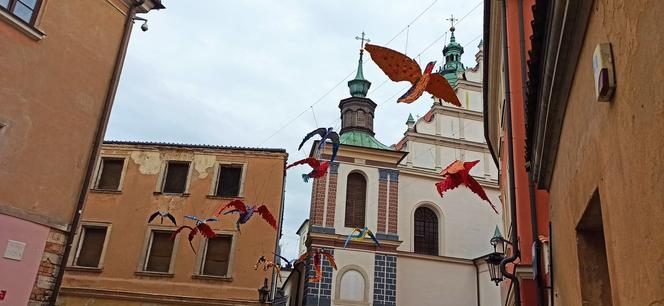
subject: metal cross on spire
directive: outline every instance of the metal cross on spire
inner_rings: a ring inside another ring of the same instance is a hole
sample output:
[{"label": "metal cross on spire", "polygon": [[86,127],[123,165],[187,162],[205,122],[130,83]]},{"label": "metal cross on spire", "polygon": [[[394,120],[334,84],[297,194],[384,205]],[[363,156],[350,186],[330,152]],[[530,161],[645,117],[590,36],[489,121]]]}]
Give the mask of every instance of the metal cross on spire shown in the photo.
[{"label": "metal cross on spire", "polygon": [[361,36],[356,36],[355,39],[361,41],[361,46],[360,50],[363,50],[365,42],[370,42],[370,39],[366,38],[365,40],[365,33],[364,30],[361,34]]},{"label": "metal cross on spire", "polygon": [[453,32],[455,30],[453,30],[454,28],[454,24],[456,21],[460,21],[458,19],[454,18],[453,14],[451,14],[451,17],[444,20],[447,20],[451,22],[451,28]]}]

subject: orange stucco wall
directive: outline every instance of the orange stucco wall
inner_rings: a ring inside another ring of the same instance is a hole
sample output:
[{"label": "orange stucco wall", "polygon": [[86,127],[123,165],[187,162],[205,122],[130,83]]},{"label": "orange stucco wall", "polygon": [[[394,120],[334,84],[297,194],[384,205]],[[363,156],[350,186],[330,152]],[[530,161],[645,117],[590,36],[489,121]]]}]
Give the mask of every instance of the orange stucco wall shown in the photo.
[{"label": "orange stucco wall", "polygon": [[[193,221],[184,220],[183,215],[193,215],[204,218],[212,216],[215,210],[231,199],[208,198],[214,179],[214,165],[221,162],[242,163],[246,165],[244,184],[244,202],[250,204],[264,203],[278,220],[280,214],[283,189],[284,165],[287,153],[276,153],[125,145],[103,145],[101,155],[127,158],[121,193],[90,192],[83,215],[83,222],[103,222],[111,224],[111,231],[101,271],[83,271],[68,269],[63,286],[62,300],[73,305],[78,305],[68,292],[76,291],[91,295],[98,291],[109,292],[129,292],[138,294],[138,300],[150,296],[168,295],[180,297],[194,297],[227,301],[257,301],[257,288],[262,287],[264,277],[271,279],[271,272],[256,271],[252,268],[259,256],[263,255],[272,260],[278,233],[257,215],[241,228],[241,233],[235,230],[236,215],[220,216],[221,221],[208,223],[214,230],[235,235],[230,267],[232,280],[192,278],[196,266],[196,256],[192,251],[186,238],[187,230],[179,238],[179,244],[174,257],[174,270],[172,276],[136,275],[142,254],[149,225],[159,225],[159,218],[148,225],[148,217],[159,208],[163,208],[173,199],[171,211],[179,225],[194,225]],[[158,167],[165,160],[193,160],[188,197],[154,194],[159,176]],[[198,235],[192,243],[197,251],[202,238]],[[162,226],[174,228],[167,219]]]},{"label": "orange stucco wall", "polygon": [[[664,216],[664,194],[661,189],[664,179],[664,103],[664,59],[661,55],[664,50],[664,2],[639,0],[596,0],[592,9],[588,27],[577,65],[564,119],[550,191],[551,219],[553,226],[552,240],[555,277],[556,305],[582,305],[576,233],[575,229],[594,191],[599,191],[613,305],[664,305],[664,233],[661,229]],[[614,57],[617,89],[612,102],[597,102],[595,98],[592,55],[597,43],[611,42]]]},{"label": "orange stucco wall", "polygon": [[[89,0],[71,0],[65,1],[45,0],[35,26],[47,35],[38,42],[17,29],[8,22],[0,19],[0,113],[0,121],[5,127],[0,130],[0,206],[13,208],[11,215],[21,217],[35,214],[42,224],[59,226],[63,230],[71,221],[91,150],[94,135],[100,116],[123,31],[125,16],[120,10],[127,10],[127,6],[121,1]],[[8,209],[0,211],[9,214]]]}]

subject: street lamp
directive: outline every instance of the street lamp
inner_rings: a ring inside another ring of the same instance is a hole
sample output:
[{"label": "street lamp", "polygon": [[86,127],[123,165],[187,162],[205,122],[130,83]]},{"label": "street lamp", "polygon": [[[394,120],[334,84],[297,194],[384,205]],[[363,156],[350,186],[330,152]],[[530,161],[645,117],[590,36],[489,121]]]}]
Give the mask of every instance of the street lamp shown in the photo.
[{"label": "street lamp", "polygon": [[270,291],[267,285],[267,278],[265,278],[264,281],[264,283],[262,287],[258,289],[259,297],[260,304],[265,304],[268,298]]},{"label": "street lamp", "polygon": [[511,245],[511,243],[503,238],[497,226],[494,233],[494,236],[490,240],[490,244],[494,247],[494,252],[487,255],[485,259],[487,263],[488,268],[491,279],[498,286],[503,279],[502,273],[500,269],[500,264],[505,257],[505,244]]}]

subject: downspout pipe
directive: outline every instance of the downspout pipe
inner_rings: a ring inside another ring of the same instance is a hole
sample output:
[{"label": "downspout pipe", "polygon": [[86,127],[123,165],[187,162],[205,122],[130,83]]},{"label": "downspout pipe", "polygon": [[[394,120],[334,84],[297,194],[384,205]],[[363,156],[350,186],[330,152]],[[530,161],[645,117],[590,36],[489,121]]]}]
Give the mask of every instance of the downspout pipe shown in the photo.
[{"label": "downspout pipe", "polygon": [[[531,226],[533,241],[533,245],[534,251],[532,260],[533,260],[533,267],[539,270],[534,272],[537,289],[536,294],[537,306],[544,306],[544,291],[545,289],[542,281],[540,264],[541,262],[541,244],[538,238],[538,231],[537,208],[536,201],[534,180],[530,164],[529,162],[527,168],[529,172],[528,178],[529,186],[529,191]],[[526,53],[525,40],[523,0],[518,0],[519,28],[520,62],[521,73],[522,93],[527,93],[527,84]],[[524,103],[524,114],[528,114],[526,103]],[[528,118],[523,118],[526,123]]]},{"label": "downspout pipe", "polygon": [[134,21],[133,20],[139,8],[146,0],[140,0],[133,3],[127,14],[124,26],[124,30],[109,83],[103,107],[96,130],[86,168],[86,173],[82,184],[77,203],[67,237],[64,251],[54,285],[53,292],[49,300],[49,305],[55,305],[62,283],[66,266],[71,252],[74,236],[79,225],[87,194],[97,158],[101,148],[106,130],[115,96],[118,86]]},{"label": "downspout pipe", "polygon": [[[283,175],[282,182],[282,191],[280,208],[279,217],[279,231],[276,238],[275,245],[274,253],[273,262],[277,262],[277,258],[276,254],[280,254],[279,242],[282,236],[283,226],[283,221],[285,206],[284,208],[285,202],[285,193],[286,175],[286,171],[284,170]],[[272,273],[271,280],[272,281],[270,293],[270,300],[274,299],[276,293],[277,283],[277,276],[274,269],[272,269]],[[288,158],[288,154],[286,153],[284,164],[284,169],[286,168]]]},{"label": "downspout pipe", "polygon": [[[501,273],[507,278],[511,280],[514,288],[515,306],[521,306],[520,287],[519,280],[515,273],[509,273],[506,268],[507,263],[513,263],[520,255],[518,236],[517,207],[516,198],[514,166],[514,149],[513,130],[510,83],[508,47],[507,13],[506,0],[502,0],[502,12],[503,26],[502,30],[503,40],[503,73],[505,93],[506,123],[507,127],[508,173],[510,188],[510,203],[511,233],[512,255],[503,259],[500,264]],[[515,265],[514,271],[517,270]]]},{"label": "downspout pipe", "polygon": [[473,264],[475,268],[476,276],[476,292],[477,306],[481,306],[481,298],[480,285],[479,268],[477,262],[477,260],[473,260]]}]

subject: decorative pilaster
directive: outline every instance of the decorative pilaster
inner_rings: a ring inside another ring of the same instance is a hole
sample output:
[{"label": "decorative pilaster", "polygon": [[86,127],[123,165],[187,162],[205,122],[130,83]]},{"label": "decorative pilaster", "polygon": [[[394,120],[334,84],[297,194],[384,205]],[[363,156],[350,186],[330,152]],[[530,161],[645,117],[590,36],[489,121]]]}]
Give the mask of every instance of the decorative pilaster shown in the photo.
[{"label": "decorative pilaster", "polygon": [[312,193],[310,215],[310,221],[313,226],[317,226],[322,227],[323,225],[324,208],[326,188],[325,189],[326,177],[314,179],[312,187]]},{"label": "decorative pilaster", "polygon": [[374,279],[373,306],[396,306],[396,284],[397,262],[397,257],[388,255],[379,254],[375,254]]},{"label": "decorative pilaster", "polygon": [[[62,256],[63,255],[66,241],[66,233],[62,231],[52,228],[50,228],[36,279],[30,296],[29,305],[47,305],[47,304],[53,293],[53,288],[57,274],[59,269],[66,265]],[[69,234],[73,236],[73,232]]]},{"label": "decorative pilaster", "polygon": [[390,234],[397,235],[398,217],[398,196],[399,174],[399,170],[391,170],[389,173],[389,200],[388,227],[386,232]]},{"label": "decorative pilaster", "polygon": [[[321,256],[321,267],[322,277],[320,281],[315,283],[309,281],[309,277],[314,277],[316,273],[313,264],[313,259],[308,257],[305,268],[306,274],[304,289],[303,305],[310,306],[310,305],[321,306],[327,306],[331,305],[331,296],[332,274],[333,272],[330,263],[325,256]],[[333,255],[334,255],[334,249],[324,249]]]},{"label": "decorative pilaster", "polygon": [[327,193],[326,212],[325,219],[325,226],[329,228],[334,228],[336,205],[337,184],[338,178],[338,174],[339,162],[333,162],[330,164],[329,175]]},{"label": "decorative pilaster", "polygon": [[379,169],[379,181],[378,204],[378,208],[377,227],[376,231],[379,233],[387,233],[387,211],[388,189],[388,177],[391,170],[389,169]]}]

